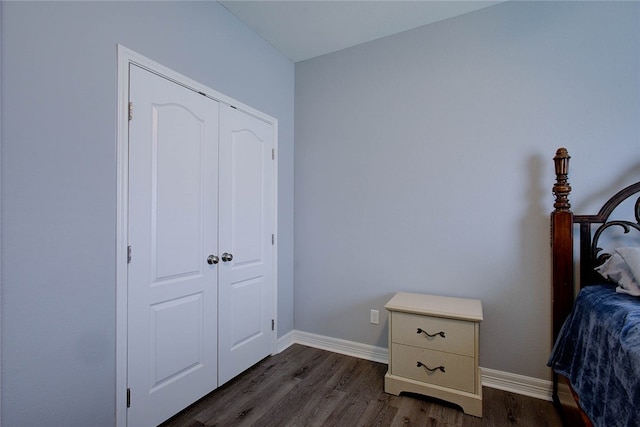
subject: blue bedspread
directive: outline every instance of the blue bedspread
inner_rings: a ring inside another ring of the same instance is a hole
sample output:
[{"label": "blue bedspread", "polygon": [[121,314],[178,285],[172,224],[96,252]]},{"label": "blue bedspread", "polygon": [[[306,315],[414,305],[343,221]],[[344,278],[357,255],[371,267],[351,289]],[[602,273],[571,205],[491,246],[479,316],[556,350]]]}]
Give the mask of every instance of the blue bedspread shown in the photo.
[{"label": "blue bedspread", "polygon": [[580,404],[595,426],[610,427],[640,427],[640,298],[617,293],[614,287],[609,285],[593,285],[581,290],[575,302],[573,311],[566,321],[555,344],[548,364],[556,372],[567,377],[580,398]]}]

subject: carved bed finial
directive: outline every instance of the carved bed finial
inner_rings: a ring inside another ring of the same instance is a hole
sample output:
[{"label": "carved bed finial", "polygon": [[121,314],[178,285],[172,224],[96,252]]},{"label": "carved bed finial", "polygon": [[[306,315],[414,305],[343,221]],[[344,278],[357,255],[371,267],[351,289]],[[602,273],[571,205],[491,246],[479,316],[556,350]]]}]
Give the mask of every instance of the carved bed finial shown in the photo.
[{"label": "carved bed finial", "polygon": [[571,191],[571,187],[568,182],[568,178],[569,160],[571,157],[568,153],[567,149],[562,147],[557,150],[554,159],[555,166],[556,182],[553,187],[553,193],[555,197],[554,207],[556,211],[569,211],[571,206],[568,197]]}]

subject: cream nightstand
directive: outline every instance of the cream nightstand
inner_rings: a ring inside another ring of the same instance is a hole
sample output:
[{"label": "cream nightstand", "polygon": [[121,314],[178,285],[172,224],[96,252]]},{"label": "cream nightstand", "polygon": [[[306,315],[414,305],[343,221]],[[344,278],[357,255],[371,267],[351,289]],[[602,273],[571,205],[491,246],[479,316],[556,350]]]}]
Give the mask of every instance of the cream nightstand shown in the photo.
[{"label": "cream nightstand", "polygon": [[418,393],[454,403],[462,407],[464,412],[478,417],[482,417],[482,389],[478,357],[479,345],[479,322],[483,319],[482,304],[479,300],[406,293],[398,293],[384,306],[389,312],[389,368],[385,378],[385,392],[396,395],[404,392]]}]

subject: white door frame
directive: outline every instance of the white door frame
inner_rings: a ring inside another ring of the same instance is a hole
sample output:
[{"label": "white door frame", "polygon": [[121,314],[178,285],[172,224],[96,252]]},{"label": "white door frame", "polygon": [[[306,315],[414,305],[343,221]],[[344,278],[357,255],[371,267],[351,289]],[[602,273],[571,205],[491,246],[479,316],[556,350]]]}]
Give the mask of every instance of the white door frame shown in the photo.
[{"label": "white door frame", "polygon": [[[123,427],[127,425],[127,331],[128,327],[127,310],[127,263],[128,229],[128,134],[129,65],[132,63],[219,102],[227,104],[274,125],[274,149],[277,154],[278,119],[273,118],[186,77],[127,48],[117,44],[117,132],[116,136],[117,150],[117,181],[116,258],[116,408],[116,426]],[[275,321],[276,328],[272,333],[271,354],[277,353],[277,237],[273,253],[272,306],[272,317]],[[278,156],[274,157],[274,176],[273,233],[277,236],[277,197]]]}]

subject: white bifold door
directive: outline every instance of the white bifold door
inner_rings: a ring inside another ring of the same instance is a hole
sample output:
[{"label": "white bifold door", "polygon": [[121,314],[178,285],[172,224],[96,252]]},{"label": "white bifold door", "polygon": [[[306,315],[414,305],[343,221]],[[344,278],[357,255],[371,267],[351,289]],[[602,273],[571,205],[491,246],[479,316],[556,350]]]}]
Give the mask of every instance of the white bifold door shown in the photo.
[{"label": "white bifold door", "polygon": [[231,107],[225,105],[220,112],[220,168],[219,219],[221,226],[219,230],[222,254],[221,261],[226,258],[225,253],[232,255],[232,260],[223,263],[219,271],[219,372],[219,385],[223,384],[270,353],[272,334],[272,308],[273,233],[274,192],[273,185],[274,167],[273,154],[273,126]]},{"label": "white bifold door", "polygon": [[128,426],[153,426],[167,419],[271,353],[272,335],[274,164],[272,153],[274,142],[274,125],[132,64],[130,68],[129,88],[132,113],[129,125],[128,231],[130,252],[127,297],[127,379],[130,398],[126,417]]}]

